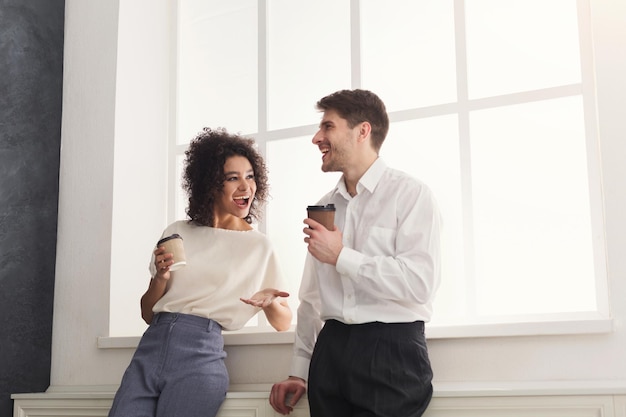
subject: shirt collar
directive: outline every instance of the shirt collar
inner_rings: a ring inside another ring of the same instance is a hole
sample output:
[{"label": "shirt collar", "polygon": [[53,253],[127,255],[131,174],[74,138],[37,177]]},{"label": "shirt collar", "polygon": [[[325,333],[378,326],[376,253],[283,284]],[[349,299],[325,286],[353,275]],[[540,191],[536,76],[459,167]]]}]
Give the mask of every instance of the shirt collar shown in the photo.
[{"label": "shirt collar", "polygon": [[[385,162],[379,156],[363,175],[357,184],[357,193],[361,193],[364,188],[371,193],[373,193],[383,174],[387,167]],[[349,201],[350,197],[346,187],[343,175],[342,174],[332,194],[340,194]]]}]

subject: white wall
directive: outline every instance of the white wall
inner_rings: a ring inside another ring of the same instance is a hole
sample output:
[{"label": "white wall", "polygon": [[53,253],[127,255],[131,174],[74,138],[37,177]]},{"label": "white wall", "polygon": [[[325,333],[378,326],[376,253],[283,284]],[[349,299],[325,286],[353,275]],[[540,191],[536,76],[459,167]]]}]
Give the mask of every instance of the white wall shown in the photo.
[{"label": "white wall", "polygon": [[[118,261],[121,251],[132,251],[145,258],[145,248],[162,226],[167,202],[167,191],[157,186],[163,177],[161,167],[166,165],[163,151],[167,133],[168,92],[163,81],[168,78],[167,52],[158,46],[167,40],[160,28],[167,29],[167,0],[66,0],[65,62],[59,217],[51,382],[50,390],[62,390],[66,387],[96,389],[116,386],[132,354],[132,349],[103,349],[97,347],[97,336],[108,336],[109,314],[109,275],[126,274],[127,279],[143,279],[144,271],[127,271]],[[435,373],[436,387],[454,383],[470,388],[476,385],[509,386],[569,381],[588,386],[605,383],[626,386],[626,327],[626,255],[626,76],[626,1],[591,0],[597,72],[599,124],[604,190],[608,269],[614,332],[605,334],[430,340],[430,353]],[[288,344],[276,345],[227,347],[231,382],[235,384],[271,383],[286,376],[291,350]],[[134,159],[120,158],[121,151],[133,153]],[[129,242],[119,249],[118,242]]]},{"label": "white wall", "polygon": [[[122,287],[125,281],[144,279],[147,288],[149,255],[145,250],[161,232],[166,216],[166,176],[169,91],[165,87],[169,80],[167,33],[169,2],[164,0],[136,0],[119,2],[115,0],[66,0],[66,16],[60,193],[53,340],[51,386],[119,383],[120,372],[128,362],[128,352],[97,349],[96,337],[109,335],[110,276],[122,277],[113,283]],[[125,319],[140,321],[138,294],[117,290],[113,304],[132,303],[137,304],[136,315]],[[141,258],[140,268],[126,262],[128,256]]]}]

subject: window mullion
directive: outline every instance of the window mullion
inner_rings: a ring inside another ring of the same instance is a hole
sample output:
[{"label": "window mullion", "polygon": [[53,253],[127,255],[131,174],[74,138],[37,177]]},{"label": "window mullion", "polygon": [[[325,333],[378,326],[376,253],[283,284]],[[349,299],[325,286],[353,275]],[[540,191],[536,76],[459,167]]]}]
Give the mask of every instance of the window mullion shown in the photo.
[{"label": "window mullion", "polygon": [[362,88],[361,71],[361,33],[360,0],[351,0],[350,5],[350,16],[351,34],[350,32],[351,40],[351,80],[352,88]]},{"label": "window mullion", "polygon": [[472,317],[476,316],[476,304],[477,284],[475,274],[473,244],[474,240],[472,190],[470,133],[468,88],[468,77],[467,56],[464,0],[454,0],[456,73],[458,112],[458,125],[460,158],[461,188],[463,207],[463,235],[465,283],[465,313]]},{"label": "window mullion", "polygon": [[[257,30],[258,34],[258,88],[258,128],[257,132],[266,132],[268,124],[268,111],[267,107],[268,79],[268,33],[269,28],[268,21],[268,8],[266,0],[258,0],[258,26]],[[260,145],[264,154],[265,143]]]}]

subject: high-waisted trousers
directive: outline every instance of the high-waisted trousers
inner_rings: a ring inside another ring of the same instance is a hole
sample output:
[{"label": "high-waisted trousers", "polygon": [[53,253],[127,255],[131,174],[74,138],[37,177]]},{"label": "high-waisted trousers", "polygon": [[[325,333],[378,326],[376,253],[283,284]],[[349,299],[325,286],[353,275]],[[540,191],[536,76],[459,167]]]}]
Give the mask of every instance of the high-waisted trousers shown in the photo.
[{"label": "high-waisted trousers", "polygon": [[228,389],[229,379],[224,362],[226,355],[223,349],[224,342],[219,324],[212,320],[192,315],[173,313],[159,313],[154,317],[152,322],[142,337],[134,355],[122,379],[121,384],[115,396],[109,417],[214,417],[224,400]]}]

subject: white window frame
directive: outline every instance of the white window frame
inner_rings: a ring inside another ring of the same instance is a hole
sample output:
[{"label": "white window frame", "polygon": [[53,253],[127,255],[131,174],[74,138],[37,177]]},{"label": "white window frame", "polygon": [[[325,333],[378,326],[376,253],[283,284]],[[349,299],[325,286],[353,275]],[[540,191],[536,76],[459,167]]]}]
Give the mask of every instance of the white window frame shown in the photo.
[{"label": "white window frame", "polygon": [[[595,86],[588,0],[578,0],[578,11],[581,40],[582,83],[474,100],[468,98],[464,33],[463,0],[454,0],[455,18],[458,99],[456,103],[390,112],[391,123],[454,113],[458,116],[461,142],[466,145],[469,140],[469,115],[471,111],[493,107],[579,95],[583,96],[587,144],[593,236],[597,238],[594,244],[596,267],[597,312],[576,314],[557,314],[546,317],[515,319],[510,322],[475,323],[446,326],[429,326],[428,338],[480,337],[549,334],[603,333],[612,331],[612,324],[609,308],[605,249],[602,216],[603,211],[599,164],[598,137],[595,102]],[[259,0],[259,34],[258,38],[259,58],[259,104],[258,109],[259,131],[253,134],[263,155],[269,142],[311,135],[316,131],[316,124],[272,131],[268,129],[265,96],[267,92],[266,71],[267,65],[266,58],[267,0]],[[258,327],[248,327],[236,332],[225,333],[226,343],[231,345],[244,344],[293,343],[293,330],[277,334],[268,325],[260,314]],[[351,7],[352,63],[352,89],[361,87],[359,44],[359,0],[350,0]],[[172,113],[169,172],[177,172],[177,163],[187,146],[176,144],[175,105]],[[171,196],[180,193],[180,177],[170,176],[169,192]],[[170,198],[169,221],[175,219],[180,211],[174,199]],[[468,158],[468,145],[462,148],[464,158]],[[261,223],[257,226],[264,233],[266,225]],[[466,183],[462,186],[466,191],[470,185]],[[126,338],[130,340],[122,343],[134,343],[132,338]],[[171,82],[175,85],[175,70]],[[175,50],[171,57],[177,57]],[[173,37],[177,36],[174,28]]]}]

